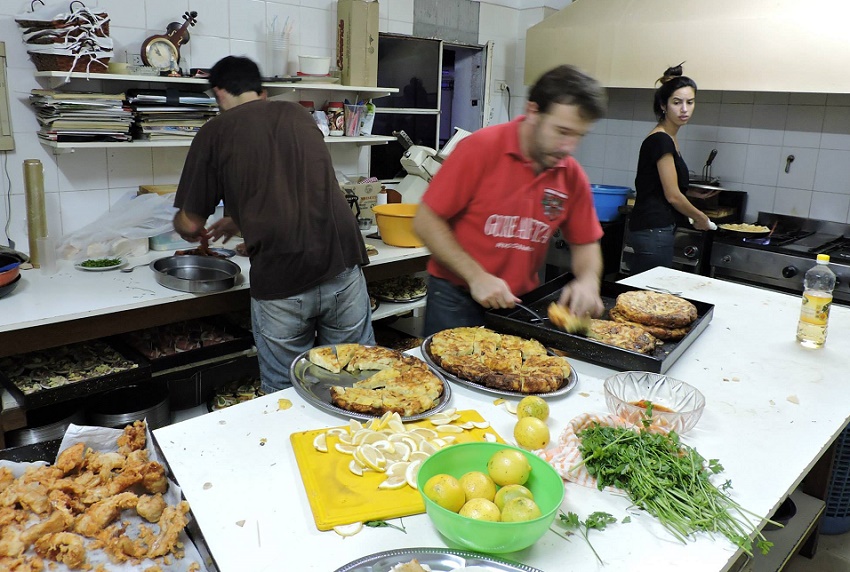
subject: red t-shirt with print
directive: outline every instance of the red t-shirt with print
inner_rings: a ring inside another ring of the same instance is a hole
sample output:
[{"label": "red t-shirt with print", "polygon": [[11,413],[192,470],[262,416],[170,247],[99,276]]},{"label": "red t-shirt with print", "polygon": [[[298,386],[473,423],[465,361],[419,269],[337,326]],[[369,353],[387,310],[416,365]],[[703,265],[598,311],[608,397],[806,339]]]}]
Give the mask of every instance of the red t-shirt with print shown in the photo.
[{"label": "red t-shirt with print", "polygon": [[[524,116],[509,122],[479,130],[461,141],[446,160],[430,183],[421,201],[448,222],[459,245],[490,273],[506,281],[514,294],[520,296],[534,289],[539,283],[537,273],[544,263],[551,236],[559,227],[567,243],[586,244],[599,240],[603,234],[594,206],[588,178],[576,160],[570,156],[551,169],[535,174],[532,162],[521,154],[519,146],[519,126]],[[428,264],[428,273],[461,286],[467,285],[432,257]]]}]

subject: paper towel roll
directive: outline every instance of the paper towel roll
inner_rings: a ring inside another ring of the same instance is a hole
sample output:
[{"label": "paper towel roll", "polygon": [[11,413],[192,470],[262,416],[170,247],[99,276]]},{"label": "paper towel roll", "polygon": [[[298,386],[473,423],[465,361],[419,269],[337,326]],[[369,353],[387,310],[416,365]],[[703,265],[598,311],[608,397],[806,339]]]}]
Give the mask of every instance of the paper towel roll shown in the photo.
[{"label": "paper towel roll", "polygon": [[31,262],[34,267],[40,267],[38,247],[38,239],[47,236],[47,221],[45,209],[43,166],[40,160],[34,159],[28,159],[23,161],[23,169],[25,188],[29,250]]}]

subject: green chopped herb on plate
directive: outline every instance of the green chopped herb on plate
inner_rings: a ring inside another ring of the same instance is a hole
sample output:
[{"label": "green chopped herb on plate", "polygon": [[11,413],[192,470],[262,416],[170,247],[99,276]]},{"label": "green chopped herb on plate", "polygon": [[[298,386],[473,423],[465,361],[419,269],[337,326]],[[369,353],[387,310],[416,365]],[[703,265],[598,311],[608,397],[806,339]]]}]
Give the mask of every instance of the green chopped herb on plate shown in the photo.
[{"label": "green chopped herb on plate", "polygon": [[116,266],[121,264],[122,260],[119,258],[102,258],[100,259],[89,259],[84,261],[80,263],[80,266],[86,268],[106,268]]}]

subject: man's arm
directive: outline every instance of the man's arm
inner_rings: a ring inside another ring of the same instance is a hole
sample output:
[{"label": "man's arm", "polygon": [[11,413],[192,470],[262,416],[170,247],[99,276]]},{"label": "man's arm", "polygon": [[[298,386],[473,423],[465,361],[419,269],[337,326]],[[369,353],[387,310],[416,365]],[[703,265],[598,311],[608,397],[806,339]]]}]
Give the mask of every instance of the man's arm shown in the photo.
[{"label": "man's arm", "polygon": [[414,230],[422,239],[435,258],[443,265],[466,282],[469,287],[472,298],[486,308],[508,308],[520,301],[510,290],[506,282],[497,276],[487,273],[477,261],[460,246],[453,234],[449,224],[423,203],[419,207],[414,222]]},{"label": "man's arm", "polygon": [[570,244],[571,266],[572,272],[575,278],[563,288],[560,297],[559,303],[568,306],[573,314],[580,316],[590,315],[598,316],[605,310],[600,295],[601,278],[603,270],[603,260],[600,242],[579,245],[575,244]]}]

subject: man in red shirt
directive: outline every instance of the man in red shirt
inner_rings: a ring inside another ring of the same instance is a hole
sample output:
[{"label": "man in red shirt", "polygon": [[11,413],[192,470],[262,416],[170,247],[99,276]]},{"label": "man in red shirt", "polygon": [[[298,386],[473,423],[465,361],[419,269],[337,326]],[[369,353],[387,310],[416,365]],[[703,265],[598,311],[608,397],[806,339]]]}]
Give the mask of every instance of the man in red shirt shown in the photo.
[{"label": "man in red shirt", "polygon": [[547,72],[530,89],[525,115],[507,123],[484,128],[462,140],[443,164],[425,192],[413,226],[431,252],[425,324],[425,336],[450,327],[482,325],[486,308],[513,308],[523,295],[538,286],[537,272],[543,265],[551,236],[559,227],[570,248],[574,279],[563,288],[559,301],[579,316],[602,314],[603,307],[599,292],[603,265],[599,239],[604,235],[595,210],[588,178],[572,154],[582,138],[605,112],[606,100],[603,88],[594,79],[565,64]]}]

